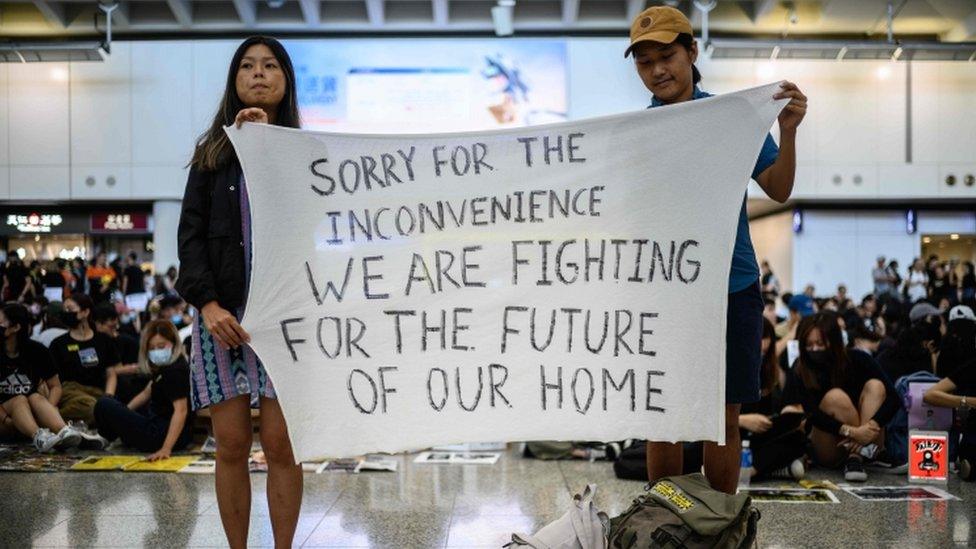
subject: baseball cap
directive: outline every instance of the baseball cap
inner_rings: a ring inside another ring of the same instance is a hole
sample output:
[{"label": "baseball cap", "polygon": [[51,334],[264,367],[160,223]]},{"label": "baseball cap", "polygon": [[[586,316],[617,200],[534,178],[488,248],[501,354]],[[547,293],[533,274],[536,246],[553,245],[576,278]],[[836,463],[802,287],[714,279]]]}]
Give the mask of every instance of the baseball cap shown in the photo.
[{"label": "baseball cap", "polygon": [[909,314],[909,318],[912,323],[923,319],[929,316],[940,315],[941,311],[929,303],[921,302],[912,307]]},{"label": "baseball cap", "polygon": [[687,17],[678,9],[668,6],[654,6],[643,11],[633,20],[630,31],[630,44],[625,52],[625,57],[629,56],[637,43],[651,41],[667,44],[672,42],[682,33],[693,35],[693,29]]},{"label": "baseball cap", "polygon": [[788,304],[788,310],[799,313],[801,317],[809,316],[815,313],[813,303],[813,299],[804,294],[793,295]]},{"label": "baseball cap", "polygon": [[949,321],[960,319],[964,319],[972,321],[976,321],[976,315],[972,309],[965,305],[957,305],[950,310],[949,315]]}]

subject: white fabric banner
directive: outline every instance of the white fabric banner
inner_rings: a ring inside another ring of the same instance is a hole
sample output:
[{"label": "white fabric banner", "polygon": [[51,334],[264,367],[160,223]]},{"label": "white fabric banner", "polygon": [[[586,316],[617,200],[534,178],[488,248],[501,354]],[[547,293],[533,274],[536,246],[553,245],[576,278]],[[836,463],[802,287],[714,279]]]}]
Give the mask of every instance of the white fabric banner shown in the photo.
[{"label": "white fabric banner", "polygon": [[323,133],[252,124],[227,129],[244,170],[252,218],[252,270],[243,325],[277,390],[298,460],[350,456],[373,451],[397,452],[444,444],[483,441],[560,440],[724,440],[724,339],[729,271],[737,221],[747,183],[766,134],[786,100],[773,101],[778,83],[673,106],[569,123],[489,132],[424,135],[362,135]]}]

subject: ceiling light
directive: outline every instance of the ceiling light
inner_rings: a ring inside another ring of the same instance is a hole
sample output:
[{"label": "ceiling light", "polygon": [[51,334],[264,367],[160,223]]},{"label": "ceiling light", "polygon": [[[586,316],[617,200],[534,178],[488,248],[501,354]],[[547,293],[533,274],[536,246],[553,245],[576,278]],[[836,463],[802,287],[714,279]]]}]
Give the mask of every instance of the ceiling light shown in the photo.
[{"label": "ceiling light", "polygon": [[499,0],[497,5],[491,8],[491,13],[496,36],[511,36],[514,32],[514,14],[515,0]]}]

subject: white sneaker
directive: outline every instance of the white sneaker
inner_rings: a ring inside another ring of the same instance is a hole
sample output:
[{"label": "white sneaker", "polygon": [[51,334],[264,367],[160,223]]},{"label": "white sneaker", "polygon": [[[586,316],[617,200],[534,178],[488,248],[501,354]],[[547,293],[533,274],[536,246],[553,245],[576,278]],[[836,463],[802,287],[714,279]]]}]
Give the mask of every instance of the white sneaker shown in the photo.
[{"label": "white sneaker", "polygon": [[788,466],[774,471],[770,474],[770,478],[780,478],[800,480],[805,476],[805,467],[802,459],[796,459]]},{"label": "white sneaker", "polygon": [[101,451],[106,449],[109,445],[109,441],[103,437],[96,433],[91,433],[84,431],[77,431],[81,439],[78,446],[80,449]]},{"label": "white sneaker", "polygon": [[56,435],[57,441],[54,448],[59,451],[63,451],[77,447],[82,442],[82,434],[74,429],[70,426],[67,425]]},{"label": "white sneaker", "polygon": [[59,440],[58,436],[51,433],[49,429],[44,428],[40,428],[35,434],[33,438],[33,444],[38,451],[42,453],[48,453],[52,451]]}]

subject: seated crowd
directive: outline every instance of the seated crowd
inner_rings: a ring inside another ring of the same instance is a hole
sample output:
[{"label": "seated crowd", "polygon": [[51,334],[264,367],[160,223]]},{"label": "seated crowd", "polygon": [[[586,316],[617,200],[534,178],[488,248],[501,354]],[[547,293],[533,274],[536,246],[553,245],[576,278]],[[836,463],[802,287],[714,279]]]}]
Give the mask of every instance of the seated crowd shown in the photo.
[{"label": "seated crowd", "polygon": [[[971,478],[976,456],[976,415],[967,412],[976,399],[976,319],[973,293],[961,284],[946,292],[943,285],[930,286],[923,295],[911,285],[900,286],[880,257],[875,279],[879,293],[868,294],[855,303],[842,284],[831,297],[817,297],[811,285],[802,294],[781,294],[767,263],[763,265],[763,288],[766,304],[762,342],[761,401],[743,405],[738,426],[753,455],[752,467],[744,473],[757,478],[802,478],[810,466],[842,469],[848,481],[866,481],[865,463],[892,468],[904,467],[906,456],[904,389],[906,379],[934,382],[924,396],[926,404],[955,409],[951,449],[963,476]],[[18,288],[0,308],[0,329],[5,345],[0,355],[0,440],[27,436],[41,452],[81,447],[101,450],[117,438],[130,447],[161,459],[190,445],[193,414],[189,404],[188,335],[192,313],[168,284],[157,283],[145,312],[130,311],[122,292],[146,287],[130,268],[120,272],[121,286],[65,275],[64,300],[48,302],[44,295]],[[622,459],[629,451],[643,451],[643,444],[538,443],[529,443],[526,455],[542,458]],[[690,444],[685,469],[696,470],[694,444]],[[968,267],[962,281],[968,284],[973,271]],[[38,283],[48,278],[43,268]]]},{"label": "seated crowd", "polygon": [[[193,417],[189,404],[188,330],[192,321],[184,301],[173,293],[171,284],[156,284],[159,293],[149,301],[145,311],[135,311],[126,306],[125,295],[148,291],[133,255],[118,277],[101,274],[112,269],[100,254],[95,266],[69,270],[66,263],[51,263],[47,270],[41,268],[36,280],[28,274],[23,289],[19,285],[10,291],[10,278],[18,279],[21,272],[34,273],[7,263],[4,275],[4,295],[9,298],[0,306],[0,330],[4,341],[0,359],[0,440],[30,439],[40,452],[62,451],[75,448],[103,450],[115,439],[138,451],[152,453],[150,459],[164,458],[190,445]],[[61,281],[61,301],[49,301],[50,291],[36,292],[36,287],[50,288],[52,274]],[[82,274],[94,270],[95,275],[89,280]]]}]

